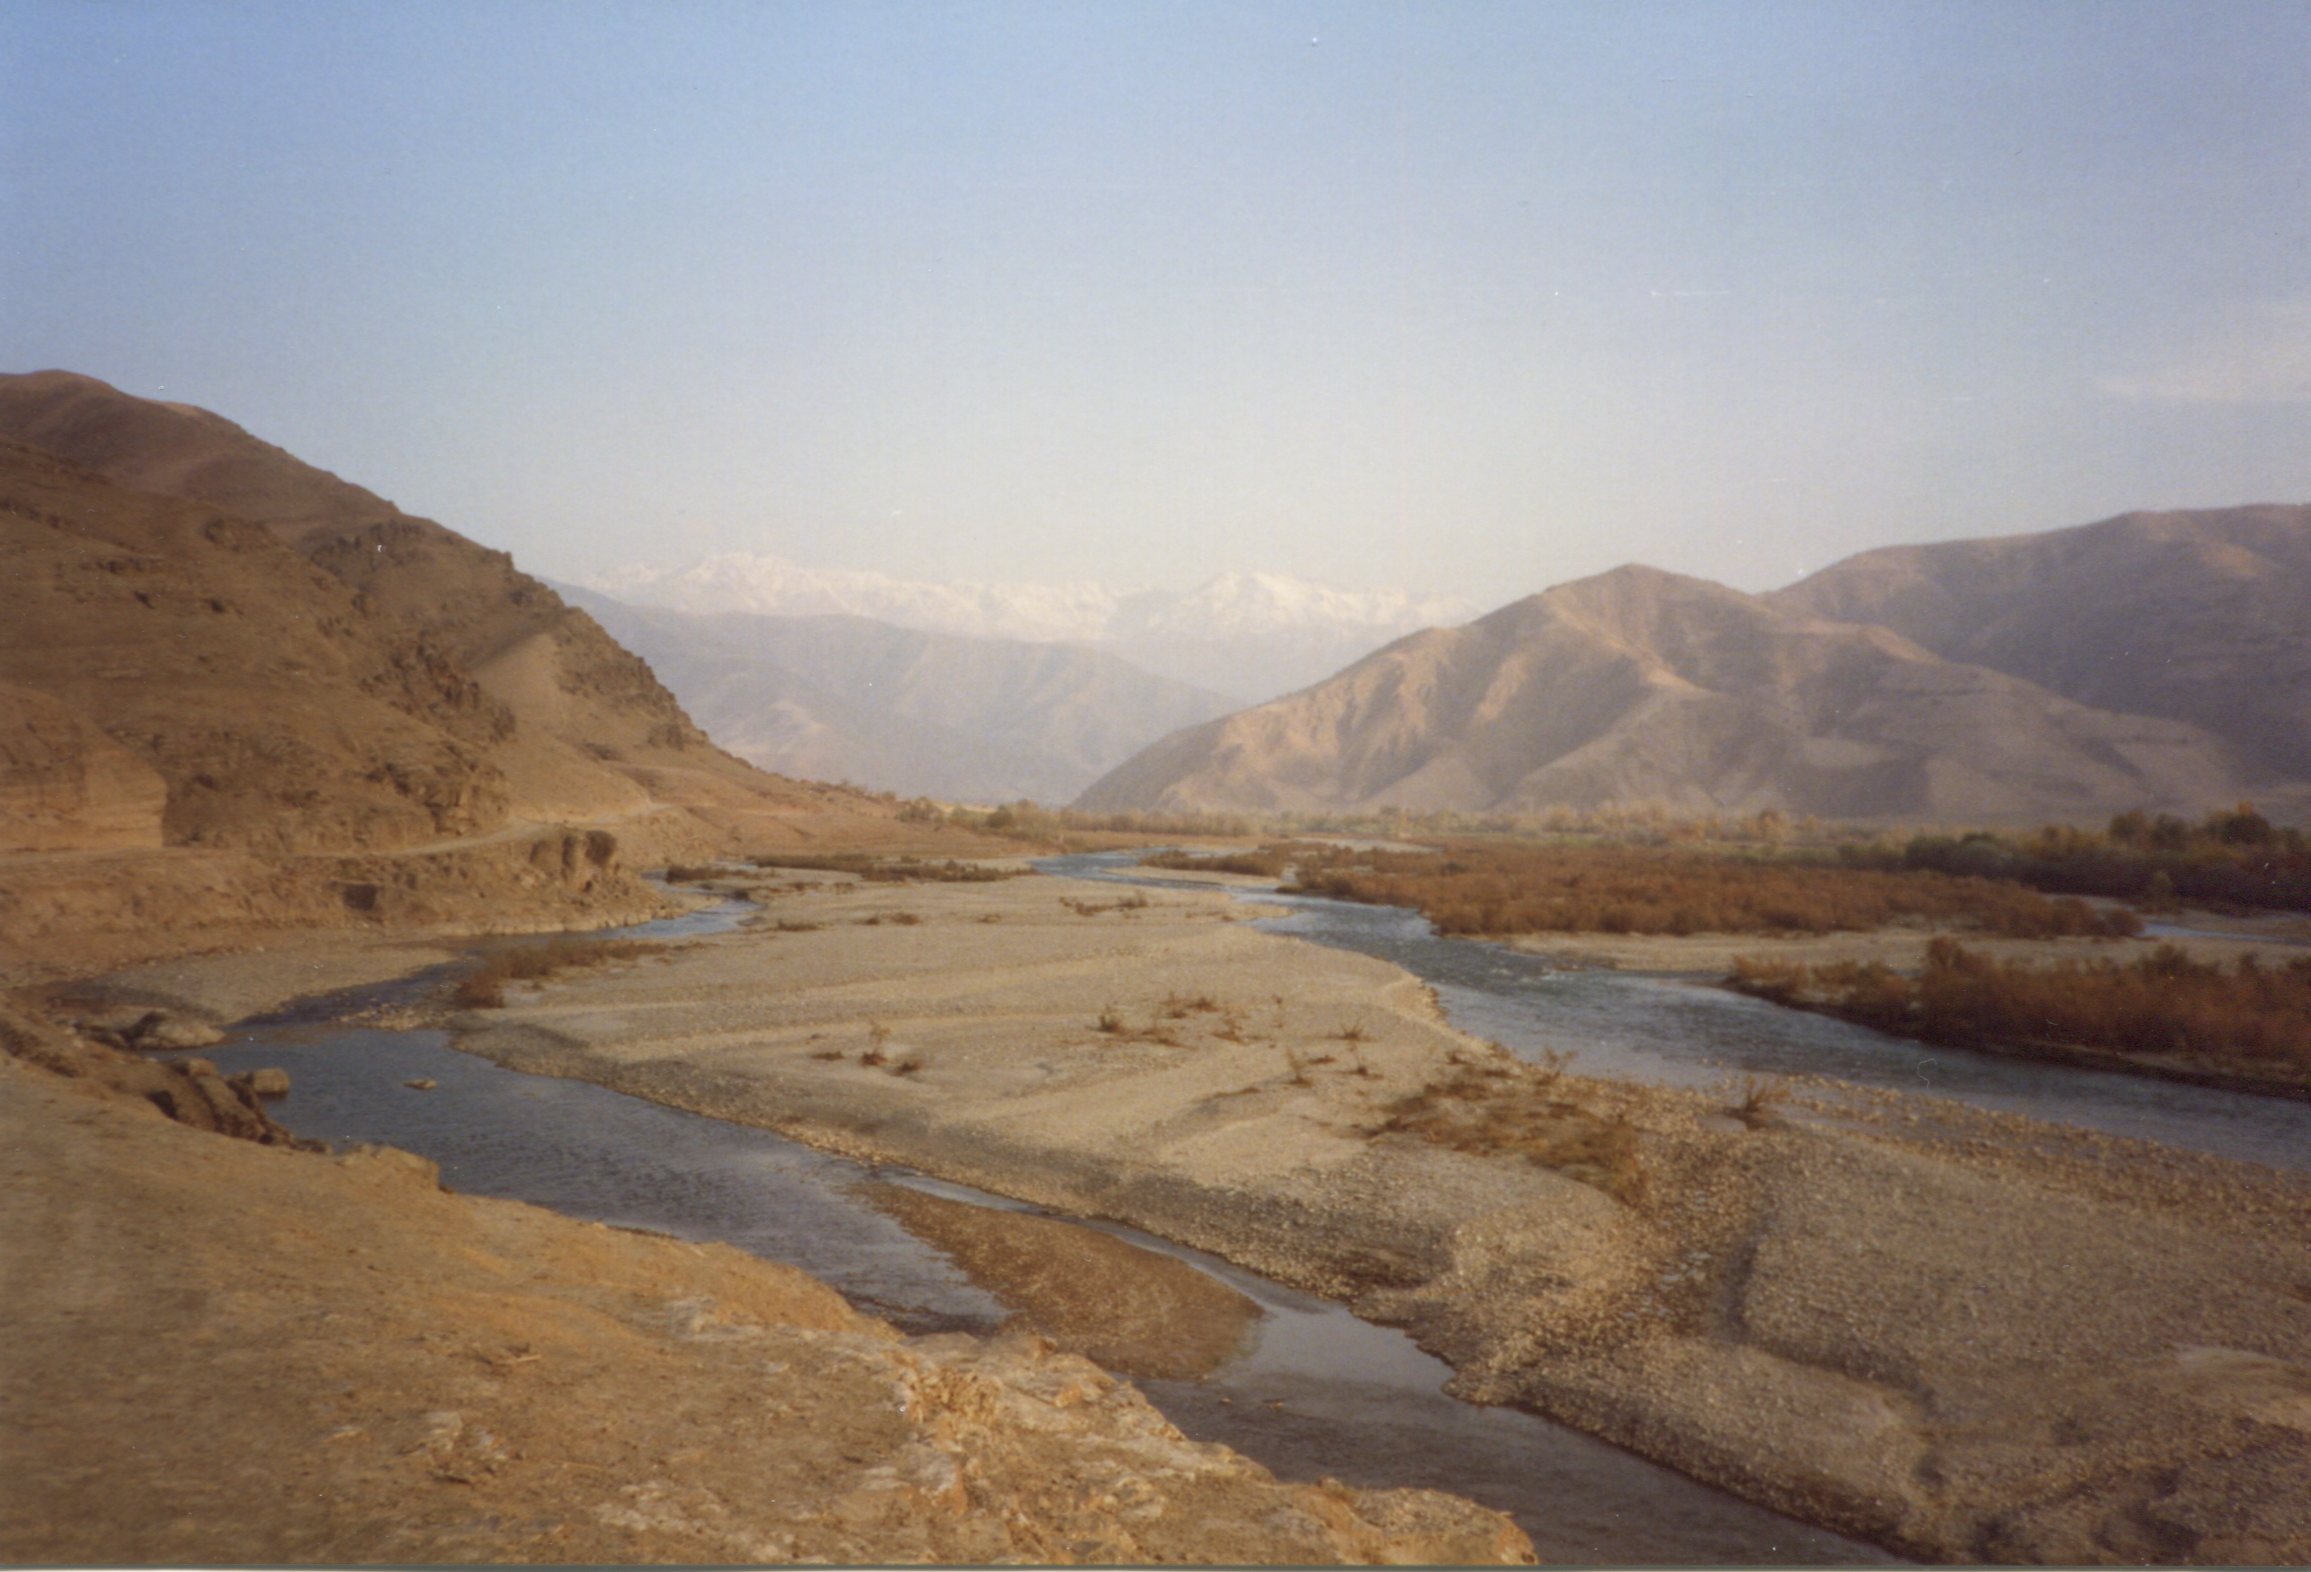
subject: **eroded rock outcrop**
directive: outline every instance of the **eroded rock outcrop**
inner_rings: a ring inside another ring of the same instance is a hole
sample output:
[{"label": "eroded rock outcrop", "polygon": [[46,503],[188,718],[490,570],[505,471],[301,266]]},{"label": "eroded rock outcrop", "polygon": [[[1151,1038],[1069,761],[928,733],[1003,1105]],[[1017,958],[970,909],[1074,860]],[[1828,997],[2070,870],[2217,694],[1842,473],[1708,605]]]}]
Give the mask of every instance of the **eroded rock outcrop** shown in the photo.
[{"label": "eroded rock outcrop", "polygon": [[263,1105],[280,1070],[225,1076],[205,1059],[162,1061],[145,1058],[128,1045],[156,1050],[180,1039],[218,1040],[221,1034],[157,1011],[141,1011],[129,1037],[110,1027],[96,1026],[82,1034],[0,1002],[0,1053],[60,1076],[141,1100],[180,1125],[267,1145],[305,1145],[272,1118]]}]

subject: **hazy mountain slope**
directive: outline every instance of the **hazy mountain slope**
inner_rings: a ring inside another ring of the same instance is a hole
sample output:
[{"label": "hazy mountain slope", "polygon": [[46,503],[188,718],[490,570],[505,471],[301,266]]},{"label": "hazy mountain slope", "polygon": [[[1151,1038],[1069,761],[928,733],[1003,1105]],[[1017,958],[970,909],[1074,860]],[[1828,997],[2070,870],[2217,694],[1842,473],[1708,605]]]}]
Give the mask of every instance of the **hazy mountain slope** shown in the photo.
[{"label": "hazy mountain slope", "polygon": [[2096,707],[2191,721],[2229,740],[2264,769],[2296,778],[2311,777],[2311,506],[2263,506],[2131,515],[2054,532],[1883,549],[1848,558],[1771,597],[1782,606],[1842,619],[1881,623],[1948,658],[1994,667]]},{"label": "hazy mountain slope", "polygon": [[407,620],[504,707],[515,723],[495,759],[515,814],[542,819],[633,815],[657,802],[740,803],[777,789],[740,761],[715,751],[643,664],[508,558],[307,464],[208,411],[134,398],[94,379],[62,371],[0,376],[0,435],[33,444],[126,486],[195,500],[260,523],[363,596],[365,605]]},{"label": "hazy mountain slope", "polygon": [[1312,809],[1371,806],[1479,810],[1652,801],[1683,811],[1779,809],[1844,816],[1995,818],[2093,811],[2149,803],[2195,806],[2223,798],[2244,778],[2233,750],[2188,724],[2098,712],[2001,673],[1944,661],[1890,631],[1815,618],[1703,581],[1632,566],[1527,598],[1464,627],[1415,634],[1307,691],[1173,736],[1119,768],[1079,799],[1086,808]]},{"label": "hazy mountain slope", "polygon": [[1271,573],[1224,573],[1181,595],[1149,591],[1122,602],[1099,643],[1141,666],[1216,691],[1256,701],[1305,688],[1407,633],[1466,619],[1476,608],[1454,598],[1401,592],[1349,591]]},{"label": "hazy mountain slope", "polygon": [[765,767],[918,795],[969,801],[1064,801],[1151,740],[1234,707],[1228,700],[1147,674],[1112,656],[1066,646],[928,633],[852,616],[701,615],[631,606],[581,590],[567,593],[625,645],[640,652],[723,746]]},{"label": "hazy mountain slope", "polygon": [[1462,618],[1473,608],[1448,598],[1397,591],[1350,591],[1274,574],[1223,573],[1191,591],[1121,590],[1093,583],[947,584],[902,580],[878,573],[804,568],[775,557],[740,553],[713,557],[680,569],[627,567],[589,580],[589,587],[623,601],[699,613],[739,612],[783,616],[847,613],[924,631],[976,637],[1088,645],[1114,653],[1147,671],[1248,703],[1305,686],[1406,632]]},{"label": "hazy mountain slope", "polygon": [[514,730],[511,716],[415,627],[380,610],[265,531],[207,506],[126,490],[35,449],[0,442],[0,584],[6,584],[0,649],[0,795],[16,805],[3,838],[13,850],[189,844],[287,851],[393,847],[490,830],[505,821],[510,795],[495,756]]}]

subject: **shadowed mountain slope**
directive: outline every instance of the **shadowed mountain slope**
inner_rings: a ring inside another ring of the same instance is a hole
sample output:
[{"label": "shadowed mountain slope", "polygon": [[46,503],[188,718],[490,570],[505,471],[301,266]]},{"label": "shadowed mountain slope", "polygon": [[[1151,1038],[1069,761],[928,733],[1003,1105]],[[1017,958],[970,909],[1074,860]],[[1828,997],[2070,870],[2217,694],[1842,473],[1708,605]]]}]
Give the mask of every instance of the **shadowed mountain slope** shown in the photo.
[{"label": "shadowed mountain slope", "polygon": [[921,632],[857,616],[703,615],[625,605],[580,589],[565,592],[630,649],[637,650],[723,745],[757,764],[789,774],[856,782],[905,794],[974,802],[1065,801],[1155,738],[1234,708],[1228,699],[1151,675],[1112,656],[1068,646]]},{"label": "shadowed mountain slope", "polygon": [[1101,780],[1079,800],[1087,808],[1515,810],[1649,801],[1684,812],[1782,810],[1839,816],[1985,819],[2096,812],[2143,804],[2194,806],[2237,794],[2246,775],[2232,748],[2185,722],[2102,713],[1995,670],[1945,661],[1892,631],[1817,618],[1703,581],[1631,566],[1529,597],[1466,626],[1414,634],[1305,692],[1169,737]]},{"label": "shadowed mountain slope", "polygon": [[[642,662],[506,558],[319,472],[206,412],[134,399],[87,378],[51,373],[0,378],[0,971],[53,975],[277,929],[379,924],[543,927],[634,918],[659,905],[632,869],[721,850],[919,841],[891,801],[769,775],[711,746]],[[136,490],[89,464],[150,484],[208,488],[214,496]],[[69,452],[12,437],[29,431]]]},{"label": "shadowed mountain slope", "polygon": [[506,821],[509,791],[495,755],[514,731],[513,717],[416,628],[384,613],[256,525],[203,505],[126,490],[33,448],[0,442],[0,569],[8,585],[0,645],[0,787],[14,807],[0,832],[10,849],[177,844],[249,847],[279,851],[392,847],[492,830]]},{"label": "shadowed mountain slope", "polygon": [[2132,514],[2056,532],[1878,549],[1841,561],[1770,598],[1787,609],[1889,627],[1946,658],[1994,667],[2096,707],[2188,721],[2227,739],[2266,771],[2299,779],[2311,776],[2311,506],[2256,506],[2214,510]]},{"label": "shadowed mountain slope", "polygon": [[509,811],[520,818],[630,817],[665,803],[741,808],[771,798],[802,799],[712,746],[643,663],[507,557],[311,466],[207,410],[134,398],[90,377],[54,371],[0,377],[0,434],[48,451],[124,487],[178,497],[260,525],[360,596],[364,608],[404,621],[511,718],[493,756]]}]

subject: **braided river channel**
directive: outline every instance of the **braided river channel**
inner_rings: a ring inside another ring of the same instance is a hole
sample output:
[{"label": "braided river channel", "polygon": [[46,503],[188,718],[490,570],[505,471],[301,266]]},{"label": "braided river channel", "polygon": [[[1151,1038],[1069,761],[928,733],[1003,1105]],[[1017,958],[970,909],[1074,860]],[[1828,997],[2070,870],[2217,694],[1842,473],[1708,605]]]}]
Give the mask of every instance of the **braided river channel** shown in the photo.
[{"label": "braided river channel", "polygon": [[[238,1026],[227,1043],[202,1053],[228,1073],[275,1064],[293,1077],[276,1116],[299,1134],[334,1142],[385,1142],[434,1159],[450,1189],[532,1202],[577,1217],[731,1244],[814,1273],[863,1309],[910,1331],[997,1329],[1008,1317],[993,1295],[859,1194],[868,1182],[906,1184],[983,1206],[1026,1211],[1016,1203],[900,1170],[835,1158],[763,1130],[691,1115],[581,1082],[512,1072],[454,1050],[443,1031],[377,1029],[354,1018],[434,997],[445,977],[442,971],[314,999]],[[1466,1405],[1442,1393],[1451,1371],[1396,1332],[1218,1260],[1118,1226],[1089,1225],[1195,1266],[1256,1301],[1264,1314],[1235,1357],[1201,1381],[1142,1380],[1139,1387],[1185,1433],[1230,1445],[1285,1477],[1445,1489],[1513,1514],[1548,1562],[1589,1564],[1877,1564],[1884,1552],[1750,1504],[1530,1413]],[[1501,946],[1440,938],[1413,912],[1261,892],[1246,897],[1289,908],[1267,930],[1379,956],[1429,981],[1455,1025],[1524,1053],[1569,1049],[1577,1071],[1694,1086],[1742,1073],[1804,1073],[1933,1093],[2012,1112],[2294,1168],[2311,1167],[2311,1105],[1930,1048],[1665,976],[1566,968]],[[1036,866],[1053,875],[1152,885],[1180,884],[1139,871],[1126,855],[1047,858]],[[671,940],[733,928],[752,907],[736,902],[624,932]]]}]

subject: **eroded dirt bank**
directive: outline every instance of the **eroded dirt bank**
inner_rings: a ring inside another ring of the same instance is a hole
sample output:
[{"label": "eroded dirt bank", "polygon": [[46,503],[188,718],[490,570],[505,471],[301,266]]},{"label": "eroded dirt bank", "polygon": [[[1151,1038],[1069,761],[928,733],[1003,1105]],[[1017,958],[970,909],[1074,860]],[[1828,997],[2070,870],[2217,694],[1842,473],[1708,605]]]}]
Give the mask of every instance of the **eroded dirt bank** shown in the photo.
[{"label": "eroded dirt bank", "polygon": [[1222,898],[1035,879],[994,886],[812,886],[766,896],[764,926],[462,1020],[466,1046],[519,1068],[571,1075],[1080,1213],[1114,1217],[1351,1301],[1365,1314],[1405,1325],[1457,1367],[1467,1396],[1525,1403],[1793,1513],[1921,1555],[1956,1559],[2301,1561],[2311,1552],[2311,1187],[2297,1178],[1893,1094],[1799,1096],[1745,1124],[1724,1099],[1555,1077],[1450,1032],[1417,984],[1383,963],[1255,934]]},{"label": "eroded dirt bank", "polygon": [[[1039,1339],[903,1338],[808,1277],[738,1252],[575,1222],[528,1206],[448,1195],[424,1161],[381,1149],[338,1158],[228,1138],[172,1123],[146,1102],[0,1054],[0,1554],[13,1561],[132,1564],[514,1561],[629,1562],[1079,1560],[1269,1562],[1494,1560],[1530,1554],[1507,1519],[1436,1493],[1283,1484],[1227,1449],[1187,1442],[1129,1387]],[[16,1014],[12,1034],[43,1030]]]}]

